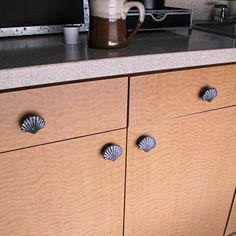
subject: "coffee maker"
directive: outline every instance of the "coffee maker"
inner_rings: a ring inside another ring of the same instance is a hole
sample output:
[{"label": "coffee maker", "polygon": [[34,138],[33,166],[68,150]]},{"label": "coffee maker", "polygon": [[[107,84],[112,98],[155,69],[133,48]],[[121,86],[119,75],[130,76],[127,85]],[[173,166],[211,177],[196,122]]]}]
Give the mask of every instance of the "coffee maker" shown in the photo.
[{"label": "coffee maker", "polygon": [[[137,0],[143,3],[145,7],[145,19],[140,29],[142,31],[148,31],[166,29],[164,30],[179,27],[184,27],[188,29],[190,33],[192,29],[192,10],[188,9],[169,7],[170,6],[165,6],[165,0]],[[131,29],[137,20],[137,11],[136,9],[132,9],[128,14],[127,25],[128,29]]]}]

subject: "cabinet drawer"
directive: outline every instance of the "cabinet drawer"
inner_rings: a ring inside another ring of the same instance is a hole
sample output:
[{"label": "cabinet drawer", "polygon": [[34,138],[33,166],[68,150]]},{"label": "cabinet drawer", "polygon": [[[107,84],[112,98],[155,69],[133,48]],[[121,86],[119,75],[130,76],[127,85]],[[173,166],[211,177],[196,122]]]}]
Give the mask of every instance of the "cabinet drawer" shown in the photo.
[{"label": "cabinet drawer", "polygon": [[[72,236],[121,236],[123,227],[124,189],[125,163],[126,129],[65,141],[1,154],[0,163],[0,187],[1,191],[0,200],[0,236],[63,236],[67,235]],[[115,161],[104,160],[100,153],[103,146],[111,142],[117,144],[123,149],[123,154]]]},{"label": "cabinet drawer", "polygon": [[[97,133],[120,128],[126,127],[127,105],[127,78],[116,78],[118,79],[103,80],[64,85],[26,90],[0,94],[0,105],[1,109],[0,116],[1,120],[0,129],[1,136],[0,141],[0,152],[46,143]],[[46,124],[45,128],[33,135],[29,133],[21,132],[20,125],[22,118],[30,114],[34,114],[38,115],[44,119]]]},{"label": "cabinet drawer", "polygon": [[[146,122],[155,122],[159,119],[163,119],[172,117],[176,117],[188,114],[195,113],[227,106],[234,105],[236,104],[236,65],[228,65],[224,66],[220,66],[171,72],[153,74],[134,77],[131,78],[131,105],[130,112],[131,110],[130,125],[145,125]],[[206,88],[215,88],[217,91],[217,96],[213,101],[209,102],[203,101],[201,97]]]}]

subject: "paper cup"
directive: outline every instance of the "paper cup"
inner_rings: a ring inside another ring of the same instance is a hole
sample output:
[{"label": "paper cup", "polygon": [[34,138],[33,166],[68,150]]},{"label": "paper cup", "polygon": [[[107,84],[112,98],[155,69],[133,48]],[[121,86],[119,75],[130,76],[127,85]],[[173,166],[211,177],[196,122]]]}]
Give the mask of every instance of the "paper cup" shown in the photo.
[{"label": "paper cup", "polygon": [[64,40],[66,44],[78,44],[79,40],[79,26],[64,26],[63,28],[64,36]]}]

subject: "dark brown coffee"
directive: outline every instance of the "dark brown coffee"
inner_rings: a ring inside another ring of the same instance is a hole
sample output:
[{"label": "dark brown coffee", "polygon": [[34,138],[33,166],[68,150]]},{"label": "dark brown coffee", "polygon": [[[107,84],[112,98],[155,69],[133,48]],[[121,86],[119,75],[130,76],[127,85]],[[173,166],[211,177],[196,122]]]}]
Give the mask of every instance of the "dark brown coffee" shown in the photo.
[{"label": "dark brown coffee", "polygon": [[127,45],[127,41],[126,37],[127,33],[126,28],[126,21],[122,19],[113,20],[97,17],[91,16],[90,18],[90,22],[89,43],[89,47],[94,48],[119,48],[124,47]]}]

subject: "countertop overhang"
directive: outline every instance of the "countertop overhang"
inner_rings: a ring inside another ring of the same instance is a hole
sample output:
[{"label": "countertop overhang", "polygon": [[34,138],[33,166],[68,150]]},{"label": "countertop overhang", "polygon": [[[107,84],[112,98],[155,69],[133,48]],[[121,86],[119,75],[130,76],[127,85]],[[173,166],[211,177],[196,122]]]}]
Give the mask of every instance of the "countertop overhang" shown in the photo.
[{"label": "countertop overhang", "polygon": [[87,48],[87,35],[81,35],[80,44],[74,46],[64,45],[62,35],[19,38],[11,39],[0,39],[0,90],[14,89],[18,88],[76,81],[116,76],[136,74],[141,73],[192,67],[232,63],[236,63],[236,39],[195,30],[189,36],[186,29],[180,29],[176,30],[162,31],[140,33],[136,36],[127,48],[110,50],[96,50]]}]

